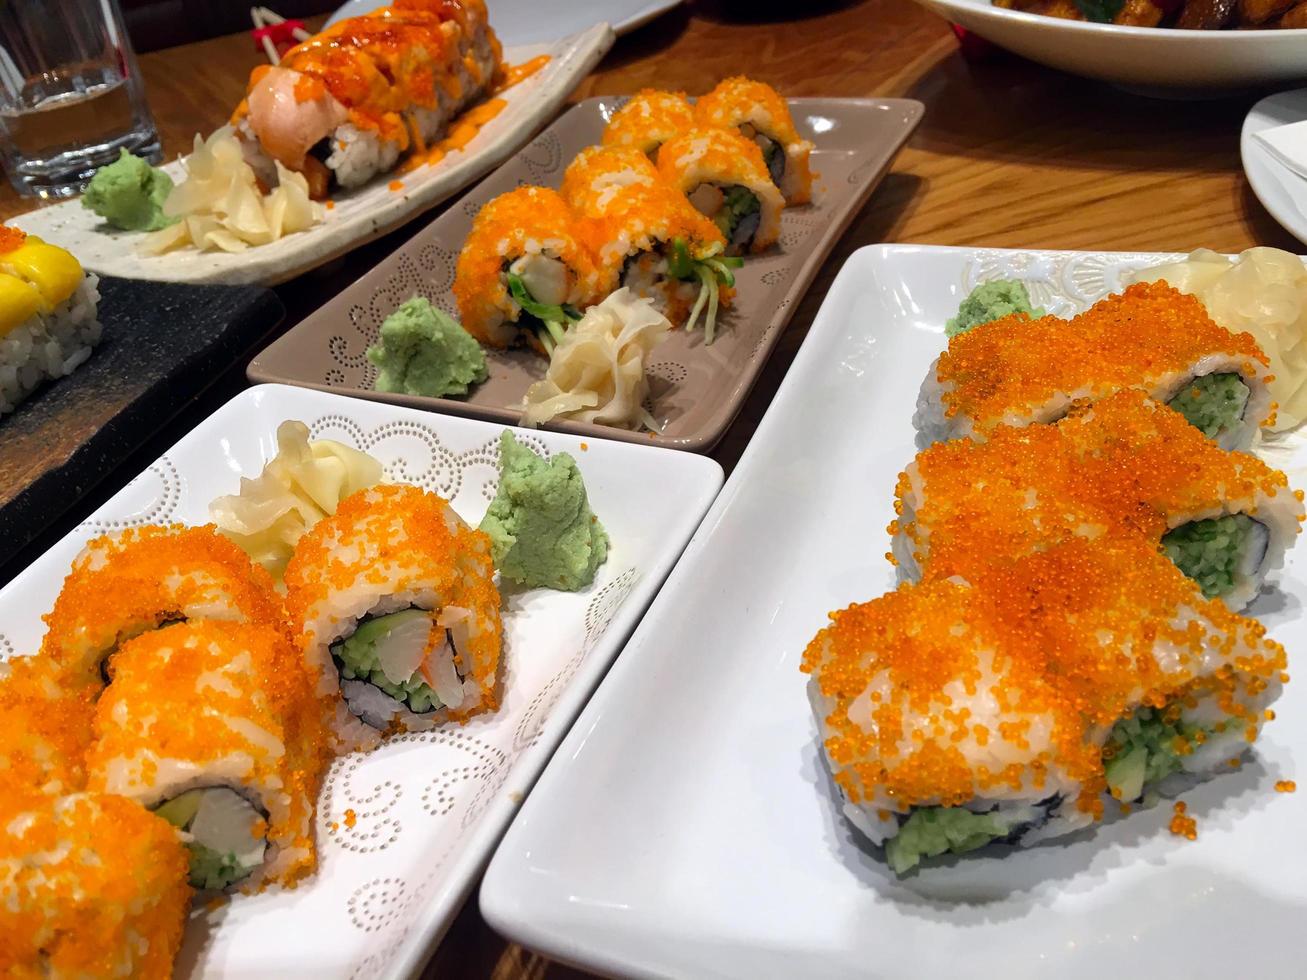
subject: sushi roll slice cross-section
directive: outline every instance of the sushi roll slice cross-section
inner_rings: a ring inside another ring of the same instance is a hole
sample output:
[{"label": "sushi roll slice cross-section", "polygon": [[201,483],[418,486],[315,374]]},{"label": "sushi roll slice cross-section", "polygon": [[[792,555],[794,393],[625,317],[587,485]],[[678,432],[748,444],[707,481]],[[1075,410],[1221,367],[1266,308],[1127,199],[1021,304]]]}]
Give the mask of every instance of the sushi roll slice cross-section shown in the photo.
[{"label": "sushi roll slice cross-section", "polygon": [[1154,791],[1168,791],[1176,773],[1198,778],[1228,771],[1256,740],[1285,679],[1286,655],[1260,625],[1203,596],[1196,585],[1143,542],[1072,539],[1043,551],[976,569],[971,577],[932,578],[837,612],[804,652],[803,666],[826,760],[844,799],[844,814],[872,843],[883,846],[891,869],[902,875],[932,856],[966,853],[998,842],[1025,846],[1092,826],[1115,801],[1133,805]]},{"label": "sushi roll slice cross-section", "polygon": [[93,745],[87,755],[88,786],[95,791],[127,796],[177,827],[189,853],[189,880],[198,890],[255,890],[268,883],[291,884],[316,867],[312,827],[314,803],[330,750],[325,731],[325,705],[298,653],[283,633],[270,627],[220,622],[181,623],[137,637],[123,645],[115,658],[115,679],[96,704]]},{"label": "sushi roll slice cross-section", "polygon": [[1286,476],[1248,453],[1224,451],[1183,418],[1138,390],[1125,389],[1096,402],[1078,406],[1065,418],[1050,426],[996,429],[984,444],[961,439],[924,449],[900,477],[896,492],[897,518],[890,528],[900,577],[913,582],[925,571],[966,576],[970,568],[996,554],[1021,555],[1070,535],[1090,538],[1106,535],[1136,536],[1165,552],[1211,598],[1219,598],[1236,611],[1253,602],[1267,578],[1281,567],[1305,520],[1303,493],[1290,488]]},{"label": "sushi roll slice cross-section", "polygon": [[807,204],[811,199],[812,174],[809,160],[814,145],[798,135],[787,102],[770,85],[740,76],[723,79],[712,91],[698,99],[695,106],[695,117],[700,126],[738,129],[744,137],[758,145],[770,177],[783,194],[787,205]]},{"label": "sushi roll slice cross-section", "polygon": [[168,980],[172,975],[192,892],[187,883],[187,854],[173,827],[131,801],[116,795],[82,794],[53,796],[8,792],[0,793],[0,890],[0,975],[21,980],[44,978],[129,978]]},{"label": "sushi roll slice cross-section", "polygon": [[374,747],[383,735],[398,730],[424,730],[448,720],[462,720],[496,708],[502,629],[489,538],[468,526],[442,498],[410,485],[382,485],[348,497],[333,516],[318,523],[301,540],[286,571],[287,603],[305,660],[317,681],[317,691],[334,703],[333,729],[339,751]]},{"label": "sushi roll slice cross-section", "polygon": [[613,113],[602,135],[602,144],[606,147],[630,147],[651,158],[655,158],[661,144],[696,126],[695,113],[684,93],[643,88]]},{"label": "sushi roll slice cross-section", "polygon": [[914,419],[920,449],[936,441],[961,437],[984,439],[998,427],[1055,422],[1078,400],[1101,398],[1121,388],[1137,388],[1174,409],[1225,449],[1247,449],[1261,426],[1274,420],[1268,384],[1269,361],[1250,334],[1230,332],[1213,321],[1200,301],[1163,283],[1141,283],[1108,297],[1071,319],[1009,315],[950,338],[948,348],[931,367],[922,387]]},{"label": "sushi roll slice cross-section", "polygon": [[196,527],[173,525],[132,528],[92,540],[76,558],[51,612],[44,617],[48,627],[40,650],[69,685],[100,688],[112,677],[112,657],[120,644],[139,634],[179,621],[222,620],[267,624],[282,629],[283,611],[270,576],[230,541],[218,534],[212,524]]},{"label": "sushi roll slice cross-section", "polygon": [[720,229],[691,205],[682,193],[663,183],[652,185],[633,183],[618,187],[600,203],[582,212],[588,237],[592,243],[605,297],[623,286],[650,303],[671,322],[692,331],[702,322],[706,343],[713,341],[720,312],[730,304],[734,291],[734,272],[743,260],[725,255],[727,242]]},{"label": "sushi roll slice cross-section", "polygon": [[98,277],[84,272],[79,262],[67,251],[14,228],[0,225],[0,417],[8,413],[43,384],[68,375],[88,359],[101,337],[101,325],[97,317]]},{"label": "sushi roll slice cross-section", "polygon": [[777,241],[784,201],[768,173],[762,154],[756,145],[732,129],[699,128],[663,143],[658,154],[658,166],[661,175],[670,185],[681,191],[696,208],[718,226],[727,242],[726,255],[763,252]]},{"label": "sushi roll slice cross-section", "polygon": [[573,321],[579,320],[584,309],[599,299],[600,282],[593,255],[583,237],[577,233],[578,219],[556,191],[528,185],[490,200],[478,214],[458,258],[453,286],[464,328],[481,342],[500,349],[524,343],[548,355]]}]

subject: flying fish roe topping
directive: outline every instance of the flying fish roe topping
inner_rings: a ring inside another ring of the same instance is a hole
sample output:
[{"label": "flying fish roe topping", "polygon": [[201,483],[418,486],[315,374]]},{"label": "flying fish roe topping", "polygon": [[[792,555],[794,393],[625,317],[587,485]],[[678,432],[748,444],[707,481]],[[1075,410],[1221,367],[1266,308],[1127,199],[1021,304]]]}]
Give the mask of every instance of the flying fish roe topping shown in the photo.
[{"label": "flying fish roe topping", "polygon": [[[1251,511],[1271,499],[1287,499],[1291,492],[1285,475],[1249,453],[1224,451],[1178,414],[1149,399],[1145,393],[1127,388],[1090,405],[1080,405],[1055,425],[997,428],[984,443],[962,440],[938,443],[923,451],[897,481],[896,509],[910,514],[899,522],[917,560],[941,575],[964,573],[973,561],[985,561],[994,554],[1019,554],[1048,542],[1073,537],[1092,539],[1105,534],[1139,536],[1155,544],[1174,523],[1174,515]],[[1307,517],[1296,495],[1295,518],[1300,526]]]},{"label": "flying fish roe topping", "polygon": [[1275,791],[1279,793],[1292,793],[1296,791],[1296,782],[1292,780],[1279,780],[1274,785]]},{"label": "flying fish roe topping", "polygon": [[742,76],[732,76],[721,81],[714,89],[697,100],[694,114],[701,125],[734,128],[743,123],[751,123],[756,129],[784,143],[799,142],[800,138],[785,100],[771,85]]},{"label": "flying fish roe topping", "polygon": [[97,702],[94,718],[95,741],[87,755],[88,783],[93,790],[128,796],[151,808],[169,798],[163,775],[181,766],[222,773],[241,773],[241,783],[268,815],[267,838],[277,846],[278,880],[288,883],[313,870],[312,812],[328,754],[325,724],[326,704],[318,699],[307,667],[283,632],[269,627],[226,622],[196,621],[149,632],[123,644],[114,658],[114,679]]},{"label": "flying fish roe topping", "polygon": [[0,254],[11,252],[16,250],[24,244],[27,238],[26,233],[19,229],[8,225],[0,225]]},{"label": "flying fish roe topping", "polygon": [[483,695],[479,706],[470,712],[451,711],[450,716],[459,720],[478,710],[492,710],[497,706],[496,679],[502,641],[499,592],[494,583],[489,539],[483,532],[469,527],[442,498],[411,485],[380,485],[354,494],[342,501],[335,514],[317,523],[300,541],[285,573],[287,611],[306,657],[312,661],[312,650],[326,642],[316,631],[339,621],[333,611],[336,596],[356,591],[362,584],[385,588],[387,594],[434,592],[441,604],[468,610],[478,626],[457,647],[457,664],[465,678],[476,678]]},{"label": "flying fish roe topping", "polygon": [[804,652],[802,669],[812,674],[822,702],[827,751],[837,781],[855,803],[951,806],[1000,789],[1080,792],[1075,804],[1084,811],[1100,817],[1105,786],[1101,734],[1142,705],[1157,707],[1211,698],[1255,732],[1261,716],[1247,706],[1266,690],[1286,661],[1283,649],[1265,637],[1264,628],[1209,599],[1155,549],[1131,540],[1094,542],[1072,538],[1035,554],[973,566],[967,579],[929,577],[922,583],[837,612]]},{"label": "flying fish roe topping", "polygon": [[561,260],[569,271],[569,303],[580,309],[599,299],[599,277],[590,248],[575,232],[579,220],[557,192],[543,187],[528,186],[515,189],[488,202],[477,215],[458,258],[453,288],[464,326],[481,342],[503,347],[490,326],[503,320],[516,321],[520,310],[511,297],[503,276],[504,267],[523,255],[537,253]]},{"label": "flying fish roe topping", "polygon": [[91,721],[93,710],[93,690],[89,688],[67,688],[59,683],[48,659],[38,656],[17,658],[0,664],[0,793],[35,791],[67,794],[85,786],[84,755],[91,739]]},{"label": "flying fish roe topping", "polygon": [[1169,832],[1176,836],[1181,836],[1191,841],[1196,840],[1197,834],[1197,824],[1195,819],[1186,814],[1186,803],[1179,801],[1173,805],[1173,815],[1168,826]]},{"label": "flying fish roe topping", "polygon": [[191,891],[187,883],[188,854],[171,825],[123,797],[89,795],[41,796],[6,791],[0,795],[0,880],[0,973],[5,976],[168,977],[170,973],[182,936]]},{"label": "flying fish roe topping", "polygon": [[220,616],[282,628],[283,611],[270,576],[234,543],[218,534],[214,525],[191,527],[179,525],[137,527],[92,540],[75,560],[52,611],[44,617],[48,629],[40,651],[72,685],[101,686],[101,661],[123,640],[167,622],[194,616]]},{"label": "flying fish roe topping", "polygon": [[954,337],[938,361],[937,378],[944,388],[945,415],[971,418],[982,433],[1055,402],[1067,392],[1074,397],[1094,397],[1122,387],[1137,387],[1151,392],[1189,370],[1200,359],[1217,353],[1236,359],[1247,377],[1266,375],[1269,361],[1250,334],[1235,334],[1216,324],[1198,299],[1161,283],[1135,283],[1119,294],[1110,295],[1070,320],[1048,315],[1034,320],[1024,314],[1013,314]]},{"label": "flying fish roe topping", "polygon": [[664,91],[646,88],[638,92],[614,113],[603,133],[602,142],[604,146],[631,146],[642,153],[652,155],[662,143],[695,126],[695,114],[683,92]]}]

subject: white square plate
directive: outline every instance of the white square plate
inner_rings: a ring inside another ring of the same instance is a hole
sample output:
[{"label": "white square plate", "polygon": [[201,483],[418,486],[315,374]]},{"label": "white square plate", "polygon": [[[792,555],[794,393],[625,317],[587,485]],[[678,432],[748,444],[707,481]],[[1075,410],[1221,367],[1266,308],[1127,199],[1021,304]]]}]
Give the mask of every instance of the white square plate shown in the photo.
[{"label": "white square plate", "polygon": [[[754,440],[621,658],[578,720],[499,848],[481,889],[481,909],[495,929],[553,956],[619,975],[857,977],[1232,977],[1301,975],[1307,893],[1307,794],[1277,795],[1273,783],[1296,776],[1291,750],[1307,746],[1307,682],[1292,683],[1243,769],[1215,778],[1184,795],[1199,827],[1195,843],[1168,834],[1166,805],[1134,814],[1060,843],[938,862],[900,881],[841,817],[798,669],[802,650],[832,610],[882,594],[894,584],[886,558],[895,477],[914,455],[911,416],[919,383],[944,343],[942,325],[977,281],[1012,276],[1028,282],[1034,302],[1065,315],[1120,287],[1120,272],[1164,259],[1161,255],[984,251],[879,245],[857,251],[844,266]],[[1293,656],[1304,647],[1302,550],[1257,611]]]},{"label": "white square plate", "polygon": [[[570,451],[584,476],[593,509],[609,532],[613,548],[591,588],[572,594],[548,590],[508,591],[504,603],[505,645],[502,704],[496,713],[428,732],[398,736],[373,753],[344,756],[332,764],[319,799],[317,829],[321,865],[316,875],[294,891],[237,897],[214,910],[194,911],[177,969],[177,976],[365,978],[415,973],[439,940],[520,801],[675,561],[721,484],[722,471],[714,461],[679,452],[554,434],[519,433],[538,452]],[[39,615],[50,608],[77,551],[95,534],[143,523],[205,523],[209,500],[238,489],[240,476],[254,477],[276,451],[275,430],[287,418],[303,420],[316,438],[331,438],[365,450],[383,462],[387,479],[416,483],[447,498],[469,523],[478,523],[497,487],[497,439],[505,427],[271,384],[243,392],[206,420],[0,592],[0,656],[34,651],[44,628]]]}]

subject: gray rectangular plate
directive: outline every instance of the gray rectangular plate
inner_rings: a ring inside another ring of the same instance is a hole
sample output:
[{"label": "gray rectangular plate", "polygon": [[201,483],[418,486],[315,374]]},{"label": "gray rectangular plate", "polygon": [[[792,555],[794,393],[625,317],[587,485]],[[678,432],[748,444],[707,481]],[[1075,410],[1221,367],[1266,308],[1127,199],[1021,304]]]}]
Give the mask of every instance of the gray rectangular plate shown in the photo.
[{"label": "gray rectangular plate", "polygon": [[[718,441],[736,415],[799,300],[836,241],[869,196],[920,119],[924,107],[912,100],[794,99],[789,103],[800,133],[814,142],[814,204],[784,211],[779,248],[748,260],[737,274],[737,296],[713,345],[704,347],[702,332],[673,331],[651,356],[651,409],[662,431],[654,434],[564,420],[553,427],[563,431],[705,452]],[[451,289],[457,256],[478,209],[491,198],[522,184],[559,185],[564,170],[579,150],[599,141],[604,125],[625,99],[602,96],[581,102],[393,255],[260,353],[248,367],[251,381],[286,383],[509,424],[517,423],[522,398],[530,384],[543,376],[546,361],[529,351],[487,351],[491,376],[465,399],[432,398],[372,391],[376,371],[363,355],[383,320],[412,295],[421,294],[452,315],[458,315]]]}]

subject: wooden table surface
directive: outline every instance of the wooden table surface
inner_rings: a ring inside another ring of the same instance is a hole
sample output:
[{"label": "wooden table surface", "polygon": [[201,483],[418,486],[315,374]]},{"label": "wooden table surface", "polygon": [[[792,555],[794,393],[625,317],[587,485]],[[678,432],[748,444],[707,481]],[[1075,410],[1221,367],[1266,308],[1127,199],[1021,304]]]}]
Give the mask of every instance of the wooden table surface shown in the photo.
[{"label": "wooden table surface", "polygon": [[[842,262],[858,246],[880,242],[1084,249],[1187,250],[1202,246],[1233,252],[1259,243],[1297,250],[1300,246],[1259,206],[1242,175],[1238,151],[1240,121],[1260,93],[1246,93],[1219,102],[1158,102],[1048,70],[1006,55],[966,59],[946,23],[905,0],[794,3],[701,1],[676,9],[620,40],[572,99],[659,86],[701,93],[727,74],[746,73],[769,82],[789,96],[909,96],[926,104],[926,118],[886,179],[825,264],[734,426],[714,454],[729,470],[744,449]],[[188,148],[193,135],[219,126],[243,93],[245,78],[259,59],[247,36],[233,36],[141,56],[148,94],[170,158]],[[481,920],[473,897],[453,926],[427,970],[430,976],[558,979],[583,975],[500,940]],[[234,369],[105,481],[103,485],[0,574],[5,581],[243,384],[243,364]],[[278,288],[289,311],[287,328],[391,251],[439,211],[321,271]],[[0,217],[30,208],[6,186],[0,196]]]}]

